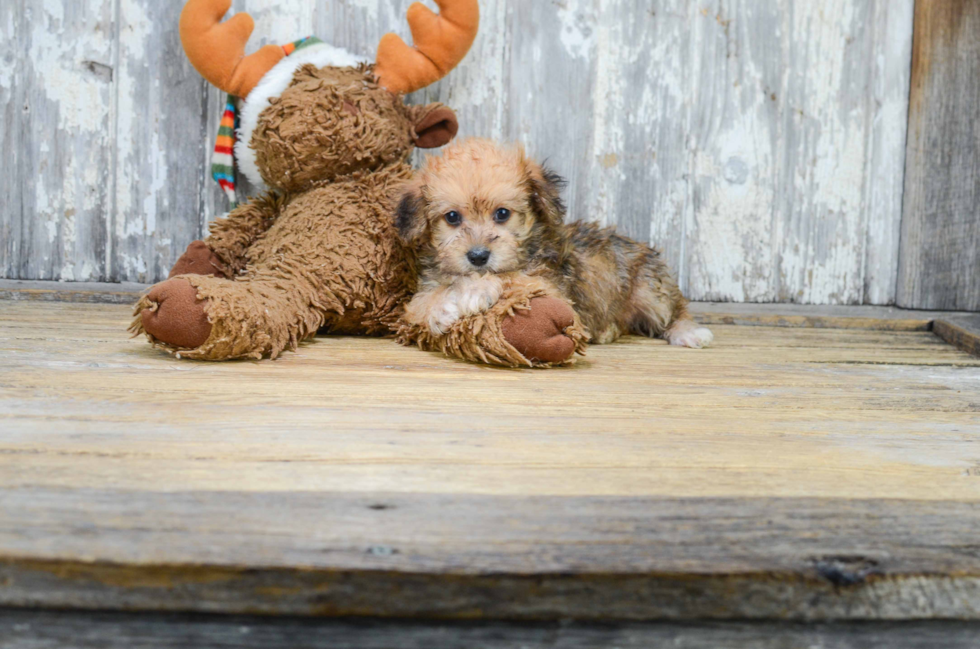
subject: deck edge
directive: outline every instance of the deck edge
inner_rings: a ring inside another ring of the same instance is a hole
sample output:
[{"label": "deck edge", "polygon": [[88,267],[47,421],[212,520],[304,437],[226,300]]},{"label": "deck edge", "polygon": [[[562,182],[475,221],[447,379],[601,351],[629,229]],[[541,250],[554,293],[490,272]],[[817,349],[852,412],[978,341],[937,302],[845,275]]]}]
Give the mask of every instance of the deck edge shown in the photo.
[{"label": "deck edge", "polygon": [[[980,558],[974,552],[980,503],[908,500],[637,498],[504,497],[322,492],[246,494],[191,492],[156,496],[134,492],[86,492],[81,499],[92,509],[63,524],[65,530],[87,530],[82,538],[68,531],[37,549],[30,521],[67,506],[58,489],[44,497],[7,490],[5,504],[9,512],[6,535],[0,529],[0,606],[58,609],[158,611],[327,617],[364,616],[442,619],[589,620],[638,620],[753,619],[806,621],[945,619],[980,620]],[[237,511],[289,512],[287,519],[329,521],[329,533],[305,526],[291,534],[281,518],[254,528],[242,527]],[[216,530],[238,527],[232,540],[214,534],[185,547],[172,530],[178,517],[186,526],[203,519]],[[137,509],[155,514],[129,521],[140,530],[138,539],[112,522]]]},{"label": "deck edge", "polygon": [[637,647],[682,646],[691,649],[758,649],[762,647],[885,647],[892,649],[976,649],[980,623],[940,621],[888,622],[845,622],[833,624],[807,624],[763,621],[610,623],[477,621],[455,622],[403,619],[356,618],[337,619],[157,613],[42,611],[28,609],[0,608],[0,647],[6,649],[75,646],[80,638],[103,649],[168,648],[179,646],[208,649],[323,646],[324,638],[330,638],[331,646],[414,649],[500,649],[518,647],[526,649]]},{"label": "deck edge", "polygon": [[[958,339],[960,348],[980,355],[980,331],[958,324],[977,315],[963,312],[920,311],[887,306],[845,305],[801,305],[795,304],[692,302],[689,309],[696,320],[705,325],[765,326],[803,328],[858,329],[888,331],[931,331],[935,320],[951,323],[943,329],[950,338],[947,342]],[[0,300],[7,300],[84,303],[132,304],[149,285],[137,283],[97,283],[14,280],[0,279]]]},{"label": "deck edge", "polygon": [[980,314],[970,316],[955,316],[947,318],[938,318],[933,323],[933,332],[946,342],[969,354],[980,357]]},{"label": "deck edge", "polygon": [[329,618],[376,617],[438,620],[611,621],[776,620],[794,622],[938,620],[980,621],[980,574],[962,573],[869,574],[853,581],[842,581],[820,572],[804,574],[798,572],[587,574],[553,573],[438,574],[379,570],[339,570],[327,568],[263,568],[169,564],[123,565],[104,562],[16,560],[0,556],[0,607],[72,610],[266,615]]},{"label": "deck edge", "polygon": [[57,282],[51,281],[0,280],[0,300],[111,304],[133,304],[148,285],[136,283]]}]

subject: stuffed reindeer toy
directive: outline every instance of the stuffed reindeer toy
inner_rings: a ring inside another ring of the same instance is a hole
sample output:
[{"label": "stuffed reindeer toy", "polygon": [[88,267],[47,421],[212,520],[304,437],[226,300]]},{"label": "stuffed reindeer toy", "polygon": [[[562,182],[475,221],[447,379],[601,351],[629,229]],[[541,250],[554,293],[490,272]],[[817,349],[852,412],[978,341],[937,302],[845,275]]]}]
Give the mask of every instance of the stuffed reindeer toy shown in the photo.
[{"label": "stuffed reindeer toy", "polygon": [[[232,150],[239,169],[263,193],[211,224],[208,238],[193,242],[173,268],[168,279],[151,287],[136,305],[131,330],[182,358],[208,360],[274,357],[321,331],[340,334],[391,335],[399,329],[398,321],[417,286],[416,254],[399,239],[393,197],[413,174],[408,159],[414,147],[433,148],[449,143],[459,129],[453,111],[442,105],[408,106],[401,97],[437,81],[462,60],[476,36],[479,18],[477,0],[438,0],[438,15],[417,2],[407,12],[415,45],[409,46],[393,33],[382,37],[374,64],[311,38],[284,47],[269,45],[246,57],[243,50],[255,24],[244,12],[221,22],[232,0],[190,0],[183,9],[179,28],[187,58],[206,79],[241,101],[237,131],[233,112],[223,120],[218,149],[228,154],[226,174],[218,174],[225,189],[234,190]],[[530,289],[513,291],[494,309],[459,321],[443,337],[418,339],[403,335],[403,341],[465,359],[509,366],[537,366],[566,363],[581,344],[566,303]]]}]

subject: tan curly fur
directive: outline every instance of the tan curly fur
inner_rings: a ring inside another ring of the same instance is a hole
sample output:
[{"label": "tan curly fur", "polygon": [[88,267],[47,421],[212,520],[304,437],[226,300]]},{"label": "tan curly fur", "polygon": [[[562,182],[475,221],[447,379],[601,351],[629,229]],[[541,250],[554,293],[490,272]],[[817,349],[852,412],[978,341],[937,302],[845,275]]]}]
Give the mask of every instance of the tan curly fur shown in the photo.
[{"label": "tan curly fur", "polygon": [[[421,287],[407,307],[401,327],[429,347],[456,350],[466,348],[472,337],[460,340],[461,334],[473,331],[469,321],[450,323],[475,311],[494,313],[501,284],[535,282],[551,295],[562,298],[574,309],[583,340],[576,338],[576,349],[588,342],[609,343],[626,334],[663,337],[676,346],[702,347],[711,343],[711,331],[696,326],[687,311],[687,303],[659,251],[590,222],[564,223],[565,209],[559,194],[565,181],[528,157],[521,146],[505,147],[483,138],[453,142],[440,156],[430,156],[403,190],[399,206],[399,230],[403,238],[418,249]],[[496,353],[492,362],[515,363],[513,355]],[[502,310],[511,310],[514,303],[505,303]]]}]

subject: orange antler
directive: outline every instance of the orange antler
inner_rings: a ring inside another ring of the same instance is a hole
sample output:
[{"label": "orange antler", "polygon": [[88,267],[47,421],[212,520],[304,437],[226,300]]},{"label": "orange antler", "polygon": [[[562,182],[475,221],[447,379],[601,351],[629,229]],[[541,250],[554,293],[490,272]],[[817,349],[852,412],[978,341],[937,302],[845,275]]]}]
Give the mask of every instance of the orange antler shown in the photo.
[{"label": "orange antler", "polygon": [[416,91],[441,79],[463,59],[474,41],[479,23],[479,9],[477,0],[435,0],[441,12],[437,15],[419,2],[412,4],[407,13],[407,18],[413,37],[414,47],[409,47],[394,33],[385,34],[378,46],[375,69],[380,85],[395,93],[407,93]]},{"label": "orange antler", "polygon": [[222,90],[239,97],[246,97],[264,75],[285,56],[283,49],[275,45],[268,45],[248,56],[244,55],[245,46],[254,28],[254,21],[248,14],[240,13],[221,24],[221,19],[231,6],[232,0],[189,0],[184,7],[180,19],[180,34],[185,53],[192,64],[205,79]]}]

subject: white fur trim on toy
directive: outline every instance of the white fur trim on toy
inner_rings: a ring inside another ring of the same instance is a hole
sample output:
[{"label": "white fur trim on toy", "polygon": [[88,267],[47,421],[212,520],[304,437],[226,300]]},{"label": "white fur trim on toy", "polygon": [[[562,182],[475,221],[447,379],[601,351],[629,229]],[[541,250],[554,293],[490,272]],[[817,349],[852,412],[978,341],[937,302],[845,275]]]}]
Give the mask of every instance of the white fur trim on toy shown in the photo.
[{"label": "white fur trim on toy", "polygon": [[269,106],[269,100],[282,94],[289,86],[296,71],[305,64],[312,64],[319,68],[330,66],[337,67],[353,67],[370,61],[365,58],[356,56],[341,48],[320,43],[298,50],[281,60],[267,73],[243,101],[240,111],[240,121],[237,141],[235,145],[235,155],[238,167],[254,187],[260,191],[265,191],[267,187],[259,172],[254,151],[250,145],[253,132],[257,126],[259,117],[263,110]]}]

